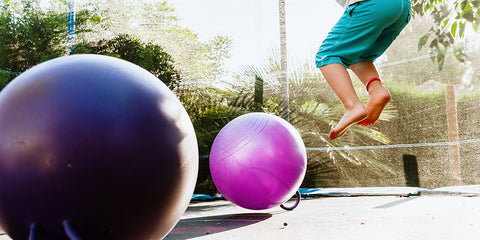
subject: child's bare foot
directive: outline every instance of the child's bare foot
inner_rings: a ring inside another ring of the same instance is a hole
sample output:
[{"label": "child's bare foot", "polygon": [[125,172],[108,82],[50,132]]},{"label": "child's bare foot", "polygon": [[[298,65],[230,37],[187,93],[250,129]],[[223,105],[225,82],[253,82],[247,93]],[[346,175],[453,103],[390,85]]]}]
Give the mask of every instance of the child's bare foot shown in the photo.
[{"label": "child's bare foot", "polygon": [[363,105],[359,104],[354,107],[354,108],[346,110],[342,118],[336,126],[330,131],[329,136],[330,139],[335,139],[342,136],[348,129],[351,125],[360,121],[364,120],[367,116],[367,111]]},{"label": "child's bare foot", "polygon": [[369,99],[366,105],[366,107],[368,114],[366,118],[362,121],[357,123],[366,126],[374,124],[379,118],[383,110],[390,100],[391,96],[388,90],[384,88],[382,84],[371,84],[369,91]]}]

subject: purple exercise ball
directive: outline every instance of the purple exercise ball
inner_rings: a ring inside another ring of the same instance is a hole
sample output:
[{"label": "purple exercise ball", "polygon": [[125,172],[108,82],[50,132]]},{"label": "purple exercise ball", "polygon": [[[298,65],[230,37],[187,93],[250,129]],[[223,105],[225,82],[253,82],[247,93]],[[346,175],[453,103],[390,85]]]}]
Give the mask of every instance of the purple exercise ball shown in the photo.
[{"label": "purple exercise ball", "polygon": [[305,175],[307,158],[304,144],[300,135],[293,126],[286,121],[276,116],[265,113],[249,113],[234,119],[223,128],[216,137],[212,146],[209,161],[212,178],[219,192],[228,200],[244,208],[255,210],[267,209],[278,206],[287,201],[299,188]]},{"label": "purple exercise ball", "polygon": [[0,94],[0,226],[13,239],[55,240],[60,239],[159,239],[164,237],[176,224],[188,206],[194,189],[198,168],[198,153],[196,136],[189,116],[175,95],[156,77],[135,64],[116,58],[98,55],[72,55],[51,60],[40,64],[28,70],[12,81]]}]

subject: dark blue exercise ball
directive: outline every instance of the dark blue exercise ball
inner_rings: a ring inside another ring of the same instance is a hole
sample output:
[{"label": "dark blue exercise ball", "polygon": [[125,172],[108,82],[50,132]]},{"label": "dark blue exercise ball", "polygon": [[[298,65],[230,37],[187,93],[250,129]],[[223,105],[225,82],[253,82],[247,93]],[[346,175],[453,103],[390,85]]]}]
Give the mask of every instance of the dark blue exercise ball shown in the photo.
[{"label": "dark blue exercise ball", "polygon": [[190,118],[178,99],[161,81],[147,71],[136,65],[116,58],[97,55],[73,55],[44,62],[30,69],[12,81],[0,94],[0,225],[10,237],[17,240],[28,239],[46,240],[67,239],[130,239],[140,240],[159,239],[165,237],[178,221],[186,209],[192,196],[198,170],[198,153],[196,137]]}]

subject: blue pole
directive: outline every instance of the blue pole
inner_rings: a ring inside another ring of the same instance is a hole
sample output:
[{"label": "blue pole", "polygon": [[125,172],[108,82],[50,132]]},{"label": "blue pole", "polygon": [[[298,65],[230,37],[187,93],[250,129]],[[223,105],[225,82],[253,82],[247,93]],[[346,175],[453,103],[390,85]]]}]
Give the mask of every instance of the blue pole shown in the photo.
[{"label": "blue pole", "polygon": [[68,27],[67,46],[67,55],[70,55],[74,53],[75,41],[75,0],[68,0]]}]

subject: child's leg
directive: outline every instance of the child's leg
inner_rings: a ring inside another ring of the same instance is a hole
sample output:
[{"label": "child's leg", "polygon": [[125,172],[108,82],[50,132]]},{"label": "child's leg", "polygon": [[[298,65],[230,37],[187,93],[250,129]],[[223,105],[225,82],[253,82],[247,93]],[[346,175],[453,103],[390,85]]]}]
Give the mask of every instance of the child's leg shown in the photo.
[{"label": "child's leg", "polygon": [[[370,112],[370,116],[366,122],[361,121],[367,116],[365,107],[357,105],[360,101],[356,95],[346,68],[358,62],[358,67],[353,67],[359,75],[370,75],[369,71],[363,72],[362,61],[373,61],[382,54],[409,20],[410,4],[409,0],[369,0],[350,5],[319,48],[316,57],[316,64],[321,70],[325,78],[345,106],[345,114],[337,125],[330,131],[330,138],[334,139],[344,134],[348,127],[357,122],[364,124],[369,124],[376,121],[389,99],[385,102],[385,98],[379,98],[378,81],[372,82],[369,86],[371,97],[367,106]],[[368,65],[365,69],[372,70]],[[390,34],[393,29],[395,34]],[[378,76],[374,67],[374,73]]]},{"label": "child's leg", "polygon": [[[386,105],[387,105],[391,98],[389,91],[386,89],[380,81],[372,81],[368,87],[369,99],[367,103],[366,107],[368,114],[366,118],[362,121],[357,124],[365,125],[365,126],[373,124],[377,121]],[[361,81],[365,86],[371,79],[380,77],[373,63],[369,61],[365,61],[363,62],[359,62],[351,65],[350,68],[357,76]]]},{"label": "child's leg", "polygon": [[353,86],[349,75],[346,68],[342,64],[336,63],[326,65],[322,66],[321,65],[320,69],[323,75],[328,83],[339,98],[344,106],[345,112],[342,118],[336,126],[331,130],[329,134],[329,138],[335,139],[343,135],[349,127],[353,124],[363,120],[367,115],[367,111],[360,101],[355,91]]}]

